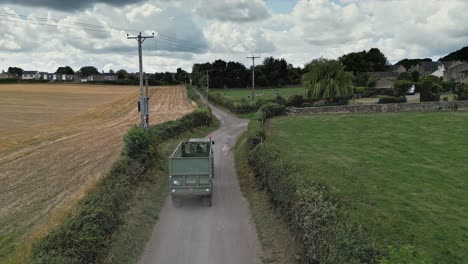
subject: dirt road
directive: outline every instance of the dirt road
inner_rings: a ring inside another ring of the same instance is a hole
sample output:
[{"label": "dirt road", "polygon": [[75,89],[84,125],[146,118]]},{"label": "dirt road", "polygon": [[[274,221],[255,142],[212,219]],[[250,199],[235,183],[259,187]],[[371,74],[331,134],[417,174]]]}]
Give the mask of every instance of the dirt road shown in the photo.
[{"label": "dirt road", "polygon": [[146,248],[140,263],[147,263],[164,264],[168,263],[187,264],[240,264],[261,263],[257,252],[261,249],[257,240],[255,227],[250,221],[250,216],[247,202],[241,194],[235,170],[233,156],[231,150],[241,133],[246,130],[247,121],[239,119],[216,108],[212,107],[214,113],[221,122],[221,127],[210,135],[215,142],[215,171],[213,204],[212,208],[204,207],[198,199],[185,200],[181,208],[175,208],[168,198],[160,214],[160,218],[153,231],[152,237]]}]

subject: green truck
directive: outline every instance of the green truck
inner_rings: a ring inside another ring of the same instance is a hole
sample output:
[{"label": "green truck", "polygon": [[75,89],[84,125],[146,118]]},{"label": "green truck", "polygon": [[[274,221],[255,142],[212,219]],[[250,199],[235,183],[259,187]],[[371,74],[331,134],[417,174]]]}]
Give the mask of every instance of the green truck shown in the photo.
[{"label": "green truck", "polygon": [[194,138],[187,141],[180,142],[177,147],[169,158],[169,170],[170,190],[172,202],[175,207],[179,207],[183,197],[201,197],[207,205],[211,207],[212,203],[214,169],[213,150],[213,145],[216,143],[210,139],[200,138]]}]

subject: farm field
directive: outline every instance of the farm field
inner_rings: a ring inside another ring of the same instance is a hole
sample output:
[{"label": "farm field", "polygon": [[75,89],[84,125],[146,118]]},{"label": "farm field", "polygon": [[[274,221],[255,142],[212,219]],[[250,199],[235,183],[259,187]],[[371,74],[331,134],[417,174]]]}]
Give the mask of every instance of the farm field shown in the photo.
[{"label": "farm field", "polygon": [[[294,86],[290,87],[270,88],[255,88],[255,95],[256,99],[260,98],[265,99],[272,99],[276,97],[274,90],[278,90],[280,96],[287,98],[293,95],[299,94],[305,96],[305,88],[301,87]],[[234,101],[239,101],[243,98],[249,100],[252,94],[252,88],[236,88],[234,89],[210,89],[210,93],[218,93],[223,95],[227,99]]]},{"label": "farm field", "polygon": [[[56,85],[0,85],[0,182],[0,259],[9,254],[17,243],[37,234],[41,234],[43,228],[47,228],[49,215],[62,211],[81,198],[93,185],[97,180],[106,174],[119,155],[123,144],[122,138],[130,126],[139,122],[139,115],[136,108],[138,86]],[[196,106],[186,96],[185,88],[180,86],[150,88],[150,121],[154,124],[178,118],[194,110]]]},{"label": "farm field", "polygon": [[468,257],[468,188],[468,140],[465,135],[468,128],[468,113],[382,113],[379,114],[306,116],[274,118],[267,122],[268,140],[271,144],[278,145],[283,155],[293,161],[310,179],[324,183],[338,199],[342,207],[350,216],[352,220],[362,224],[370,233],[379,247],[410,245],[419,253],[428,258],[430,263],[464,263]]}]

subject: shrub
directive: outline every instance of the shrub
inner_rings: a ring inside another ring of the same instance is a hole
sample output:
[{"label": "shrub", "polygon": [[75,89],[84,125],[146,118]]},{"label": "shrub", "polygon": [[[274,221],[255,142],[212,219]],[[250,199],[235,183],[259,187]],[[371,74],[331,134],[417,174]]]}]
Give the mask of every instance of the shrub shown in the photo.
[{"label": "shrub", "polygon": [[407,101],[406,97],[402,97],[386,96],[382,96],[381,98],[380,96],[378,103],[381,104],[399,103],[403,103],[407,102]]},{"label": "shrub", "polygon": [[448,101],[448,97],[443,97],[443,101]]},{"label": "shrub", "polygon": [[393,95],[396,96],[400,97],[405,96],[408,90],[413,84],[413,82],[412,81],[404,80],[396,80],[393,86]]},{"label": "shrub", "polygon": [[277,95],[273,101],[272,99],[272,102],[278,104],[283,105],[287,105],[288,101],[286,99],[279,95]]},{"label": "shrub", "polygon": [[445,81],[441,83],[442,88],[442,92],[455,92],[456,83],[453,81],[446,81],[445,83]]},{"label": "shrub", "polygon": [[288,106],[300,107],[303,104],[304,100],[303,96],[301,95],[293,95],[289,97],[287,103]]},{"label": "shrub", "polygon": [[466,86],[464,86],[460,85],[457,90],[457,100],[468,100],[468,87]]},{"label": "shrub", "polygon": [[267,103],[260,108],[260,111],[262,111],[265,113],[265,117],[268,118],[280,115],[282,115],[285,113],[286,107],[285,105],[282,105],[274,103]]},{"label": "shrub", "polygon": [[306,102],[302,104],[302,107],[313,107],[313,104],[309,102]]},{"label": "shrub", "polygon": [[439,101],[440,99],[440,93],[439,95],[440,86],[429,79],[425,79],[422,83],[420,94],[420,100],[421,102],[428,101]]}]

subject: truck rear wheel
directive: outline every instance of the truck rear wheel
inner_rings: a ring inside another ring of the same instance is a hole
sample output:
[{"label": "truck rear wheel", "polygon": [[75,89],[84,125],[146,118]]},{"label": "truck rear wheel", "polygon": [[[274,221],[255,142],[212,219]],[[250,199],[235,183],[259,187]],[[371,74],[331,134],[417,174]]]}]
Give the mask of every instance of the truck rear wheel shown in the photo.
[{"label": "truck rear wheel", "polygon": [[180,197],[171,196],[172,203],[174,207],[178,208],[182,206],[182,203]]},{"label": "truck rear wheel", "polygon": [[203,201],[206,206],[211,207],[212,207],[212,197],[211,195],[209,196],[204,197]]}]

